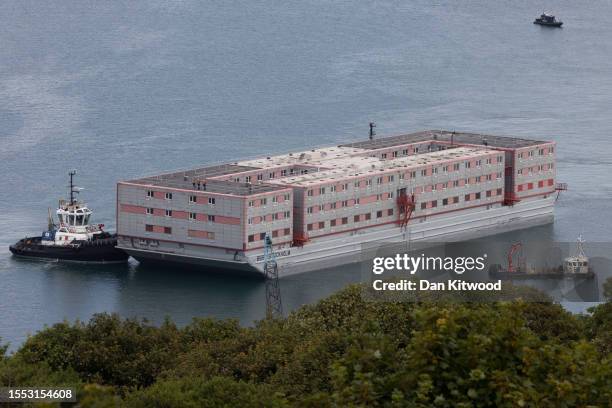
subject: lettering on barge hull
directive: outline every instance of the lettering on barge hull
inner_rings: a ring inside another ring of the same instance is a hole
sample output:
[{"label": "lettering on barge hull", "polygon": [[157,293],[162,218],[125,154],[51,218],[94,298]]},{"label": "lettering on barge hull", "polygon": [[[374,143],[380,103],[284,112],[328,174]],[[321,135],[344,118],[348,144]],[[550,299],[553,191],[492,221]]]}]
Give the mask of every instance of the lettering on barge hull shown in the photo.
[{"label": "lettering on barge hull", "polygon": [[[291,250],[289,249],[284,250],[275,252],[274,251],[274,255],[276,258],[288,256],[291,254]],[[256,259],[257,262],[262,262],[264,259],[264,255],[258,255]]]}]

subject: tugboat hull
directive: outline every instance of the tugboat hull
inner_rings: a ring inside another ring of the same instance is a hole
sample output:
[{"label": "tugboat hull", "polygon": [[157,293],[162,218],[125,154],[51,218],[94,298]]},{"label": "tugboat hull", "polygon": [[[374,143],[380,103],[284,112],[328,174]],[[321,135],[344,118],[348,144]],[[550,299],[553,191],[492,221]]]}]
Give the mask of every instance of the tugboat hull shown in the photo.
[{"label": "tugboat hull", "polygon": [[63,246],[53,245],[41,245],[41,237],[30,237],[22,239],[15,244],[9,247],[10,251],[16,256],[28,258],[34,258],[61,261],[91,263],[122,263],[128,261],[129,255],[120,249],[115,248],[117,242],[116,235],[110,235],[106,238],[98,239],[91,241],[76,241],[72,244]]}]

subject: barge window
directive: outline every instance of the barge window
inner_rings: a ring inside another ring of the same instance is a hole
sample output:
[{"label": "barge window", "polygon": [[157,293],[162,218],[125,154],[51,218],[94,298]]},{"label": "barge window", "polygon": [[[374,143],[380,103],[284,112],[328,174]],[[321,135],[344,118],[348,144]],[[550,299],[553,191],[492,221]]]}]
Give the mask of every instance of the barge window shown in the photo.
[{"label": "barge window", "polygon": [[196,213],[192,212],[190,212],[189,215],[189,219],[192,220],[196,220],[197,216]]},{"label": "barge window", "polygon": [[253,235],[249,235],[248,238],[248,242],[251,243],[255,241],[255,236]]},{"label": "barge window", "polygon": [[145,226],[145,230],[148,232],[153,232],[153,225],[146,224],[148,225]]},{"label": "barge window", "polygon": [[168,217],[172,217],[172,210],[166,209],[165,211],[165,215]]},{"label": "barge window", "polygon": [[164,233],[167,234],[171,234],[172,232],[172,228],[170,227],[164,227]]},{"label": "barge window", "polygon": [[190,195],[189,198],[189,202],[192,203],[196,203],[197,201],[197,196],[193,195]]},{"label": "barge window", "polygon": [[154,209],[152,208],[147,208],[146,210],[146,214],[151,215],[153,215],[154,211]]},{"label": "barge window", "polygon": [[208,217],[207,218],[209,222],[215,222],[215,216],[213,215],[208,215]]},{"label": "barge window", "polygon": [[147,197],[150,198],[154,197],[154,192],[151,190],[147,190]]},{"label": "barge window", "polygon": [[208,200],[208,204],[211,205],[215,205],[216,201],[214,197],[209,197]]},{"label": "barge window", "polygon": [[166,192],[165,195],[165,199],[170,200],[172,200],[172,193]]}]

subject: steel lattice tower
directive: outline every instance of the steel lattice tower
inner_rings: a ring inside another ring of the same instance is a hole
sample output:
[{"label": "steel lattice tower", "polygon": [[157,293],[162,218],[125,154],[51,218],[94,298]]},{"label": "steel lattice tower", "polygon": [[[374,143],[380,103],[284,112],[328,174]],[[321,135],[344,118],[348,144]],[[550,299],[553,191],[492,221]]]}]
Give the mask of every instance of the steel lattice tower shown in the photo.
[{"label": "steel lattice tower", "polygon": [[264,259],[264,269],[266,281],[266,319],[280,318],[283,316],[281,296],[278,274],[278,266],[274,254],[272,246],[272,240],[269,234],[265,234]]}]

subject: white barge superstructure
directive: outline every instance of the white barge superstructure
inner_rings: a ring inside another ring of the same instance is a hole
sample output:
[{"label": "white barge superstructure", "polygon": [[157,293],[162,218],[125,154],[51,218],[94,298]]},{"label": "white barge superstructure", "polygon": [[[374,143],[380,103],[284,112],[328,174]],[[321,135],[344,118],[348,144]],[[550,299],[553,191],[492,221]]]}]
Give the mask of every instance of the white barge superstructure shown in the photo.
[{"label": "white barge superstructure", "polygon": [[411,241],[445,241],[474,238],[552,222],[555,199],[559,188],[555,175],[555,142],[516,138],[432,130],[213,166],[120,182],[117,186],[117,214],[118,246],[138,260],[198,265],[205,269],[218,269],[262,273],[264,264],[264,239],[267,233],[271,236],[281,277],[297,273],[358,261],[365,245]]}]

